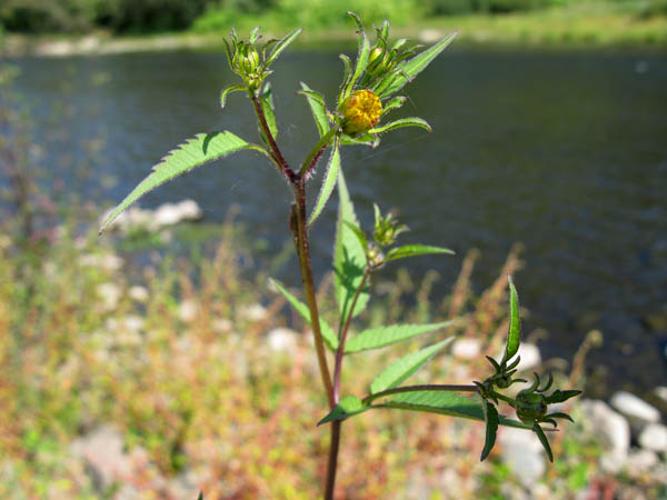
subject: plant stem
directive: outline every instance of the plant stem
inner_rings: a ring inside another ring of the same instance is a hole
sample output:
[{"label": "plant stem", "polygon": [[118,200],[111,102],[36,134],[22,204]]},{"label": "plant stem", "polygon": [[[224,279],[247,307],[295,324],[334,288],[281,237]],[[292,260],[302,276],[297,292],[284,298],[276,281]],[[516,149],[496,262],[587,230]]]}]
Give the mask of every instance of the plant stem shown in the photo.
[{"label": "plant stem", "polygon": [[301,274],[307,305],[309,309],[315,344],[322,380],[325,387],[330,407],[334,408],[335,404],[333,387],[327,363],[325,347],[320,325],[319,314],[313,277],[309,248],[309,243],[307,231],[306,202],[305,182],[301,179],[294,184],[296,225],[296,242]]}]

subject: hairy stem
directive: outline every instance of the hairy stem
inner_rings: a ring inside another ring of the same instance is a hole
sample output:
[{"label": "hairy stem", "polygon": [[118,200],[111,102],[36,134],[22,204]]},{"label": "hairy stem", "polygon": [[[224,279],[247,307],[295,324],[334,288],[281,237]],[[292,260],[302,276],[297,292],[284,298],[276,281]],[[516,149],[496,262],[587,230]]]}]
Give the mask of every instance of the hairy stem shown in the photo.
[{"label": "hairy stem", "polygon": [[309,243],[307,231],[306,202],[305,182],[299,181],[294,186],[294,191],[296,204],[295,208],[296,242],[301,274],[307,305],[309,309],[316,350],[322,379],[326,390],[329,404],[332,409],[335,405],[333,387],[328,367],[324,342],[321,330],[319,315],[309,250]]}]

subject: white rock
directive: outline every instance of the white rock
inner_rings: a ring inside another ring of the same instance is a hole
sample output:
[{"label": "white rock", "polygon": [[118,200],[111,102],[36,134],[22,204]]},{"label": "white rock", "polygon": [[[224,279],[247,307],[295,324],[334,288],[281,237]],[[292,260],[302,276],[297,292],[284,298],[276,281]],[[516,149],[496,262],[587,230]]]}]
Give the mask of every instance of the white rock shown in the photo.
[{"label": "white rock", "polygon": [[106,329],[112,333],[117,333],[121,331],[125,332],[138,333],[142,331],[144,327],[145,321],[142,317],[135,315],[130,315],[120,318],[110,318],[106,324]]},{"label": "white rock", "polygon": [[262,305],[258,304],[253,304],[245,307],[241,311],[241,315],[246,319],[252,321],[260,321],[266,318],[267,314],[267,310]]},{"label": "white rock", "polygon": [[217,333],[228,333],[232,331],[233,323],[229,319],[221,318],[217,318],[212,321],[211,329]]},{"label": "white rock", "polygon": [[94,430],[85,436],[75,440],[70,446],[70,450],[73,455],[83,459],[88,465],[93,475],[93,481],[103,488],[107,488],[122,478],[127,477],[131,467],[127,456],[123,451],[123,437],[115,428],[108,426],[103,426]]},{"label": "white rock", "polygon": [[619,391],[613,395],[610,402],[612,406],[625,416],[632,418],[644,423],[656,423],[660,421],[660,411],[631,393],[624,391]]},{"label": "white rock", "polygon": [[86,254],[81,256],[80,263],[83,267],[90,267],[104,270],[110,272],[118,271],[122,267],[124,262],[122,258],[113,254]]},{"label": "white rock", "polygon": [[644,428],[639,437],[639,443],[643,448],[659,452],[667,452],[667,427],[660,424],[649,424]]},{"label": "white rock", "polygon": [[659,398],[666,403],[667,403],[667,387],[665,386],[661,386],[655,388],[654,392],[658,398]]},{"label": "white rock", "polygon": [[202,212],[198,204],[192,200],[185,200],[181,202],[173,204],[167,203],[160,206],[153,214],[153,220],[156,225],[161,228],[162,227],[174,225],[184,221],[189,221],[201,219]]},{"label": "white rock", "polygon": [[517,478],[525,487],[529,488],[535,485],[540,479],[546,471],[546,467],[543,449],[536,435],[530,431],[511,428],[502,428],[499,432],[499,443],[502,447],[502,456],[503,460],[510,468],[514,473]]},{"label": "white rock", "polygon": [[645,473],[658,464],[659,460],[657,454],[650,450],[643,449],[630,453],[626,461],[625,467],[628,472],[633,475],[640,475]]},{"label": "white rock", "polygon": [[[520,371],[527,371],[539,367],[542,361],[539,349],[536,345],[527,343],[521,343],[517,354],[520,356],[520,362],[516,368]],[[495,359],[499,362],[502,359],[504,351],[497,355]]]},{"label": "white rock", "polygon": [[182,302],[179,307],[178,315],[181,321],[185,323],[193,322],[196,318],[199,311],[199,307],[196,301],[189,299]]},{"label": "white rock", "polygon": [[141,286],[132,286],[129,290],[129,297],[136,301],[140,303],[144,303],[148,301],[149,296],[149,292],[145,287]]},{"label": "white rock", "polygon": [[466,337],[456,340],[452,347],[452,355],[456,358],[466,360],[475,359],[480,355],[481,348],[479,340],[472,338],[464,338]]},{"label": "white rock", "polygon": [[441,39],[444,33],[436,29],[425,29],[418,32],[418,37],[419,41],[424,43],[431,44]]},{"label": "white rock", "polygon": [[595,400],[581,400],[580,408],[584,416],[583,421],[589,425],[591,430],[601,443],[605,450],[600,462],[603,469],[611,473],[616,473],[622,468],[627,458],[630,444],[630,426],[626,419],[620,414],[614,411],[603,401]]},{"label": "white rock", "polygon": [[280,352],[293,352],[297,345],[297,333],[291,329],[279,327],[270,331],[267,336],[269,346],[273,351]]},{"label": "white rock", "polygon": [[96,291],[98,296],[101,301],[101,308],[107,312],[114,310],[118,305],[122,296],[122,292],[119,286],[114,283],[109,282],[103,283],[97,286]]}]

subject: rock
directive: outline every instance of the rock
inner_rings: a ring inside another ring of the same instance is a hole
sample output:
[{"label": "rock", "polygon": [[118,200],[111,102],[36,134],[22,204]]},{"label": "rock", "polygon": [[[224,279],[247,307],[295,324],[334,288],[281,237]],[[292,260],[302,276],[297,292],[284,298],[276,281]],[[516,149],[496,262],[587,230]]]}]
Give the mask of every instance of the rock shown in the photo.
[{"label": "rock", "polygon": [[659,386],[661,387],[656,387],[654,390],[655,395],[664,402],[667,403],[667,387],[665,386]]},{"label": "rock", "polygon": [[148,301],[149,296],[149,292],[145,287],[141,286],[132,286],[129,290],[129,297],[136,301],[140,303],[144,303]]},{"label": "rock", "polygon": [[660,421],[660,411],[631,393],[624,391],[619,391],[612,396],[611,401],[611,405],[621,413],[628,417],[644,423],[656,423]]},{"label": "rock", "polygon": [[274,351],[279,352],[292,352],[296,349],[298,333],[290,329],[278,327],[272,330],[267,335],[269,347]]},{"label": "rock", "polygon": [[443,34],[440,30],[434,29],[425,29],[418,32],[418,37],[419,41],[423,43],[430,44],[434,43],[442,38]]},{"label": "rock", "polygon": [[546,467],[543,449],[537,437],[534,433],[522,429],[506,428],[502,428],[499,432],[499,443],[502,447],[502,459],[507,464],[524,487],[529,488],[533,487],[540,479],[546,471]]},{"label": "rock", "polygon": [[585,417],[581,419],[599,439],[604,449],[600,462],[603,469],[611,473],[616,473],[622,468],[627,458],[630,444],[630,426],[626,419],[620,414],[614,411],[603,401],[595,400],[581,400],[580,408]]},{"label": "rock", "polygon": [[629,454],[626,461],[625,468],[631,475],[638,476],[646,473],[651,469],[658,464],[659,460],[657,454],[651,450],[643,449],[641,450],[635,451]]},{"label": "rock", "polygon": [[229,319],[221,318],[217,318],[212,321],[211,326],[212,330],[218,333],[228,333],[232,331],[233,323]]},{"label": "rock", "polygon": [[667,427],[660,424],[649,424],[644,428],[639,437],[639,443],[642,448],[658,452],[667,452]]},{"label": "rock", "polygon": [[480,355],[481,348],[479,340],[472,338],[464,338],[466,337],[456,340],[452,347],[452,355],[456,358],[466,360],[476,359]]},{"label": "rock", "polygon": [[80,257],[80,264],[84,267],[90,267],[103,270],[109,272],[113,272],[122,268],[124,262],[122,258],[113,254],[85,254]]},{"label": "rock", "polygon": [[192,200],[185,200],[181,202],[173,204],[169,203],[163,204],[154,212],[153,217],[154,224],[159,228],[175,225],[181,222],[199,220],[202,216],[202,212],[198,204]]},{"label": "rock", "polygon": [[77,439],[70,445],[70,452],[76,457],[83,459],[92,477],[93,482],[99,490],[107,489],[115,483],[130,473],[131,467],[129,458],[123,451],[124,445],[122,435],[114,428],[110,426],[103,426],[94,430],[85,436]]},{"label": "rock", "polygon": [[199,307],[196,301],[189,299],[182,301],[179,307],[178,315],[181,321],[185,323],[189,323],[193,322],[196,318],[199,311]]},{"label": "rock", "polygon": [[[536,345],[527,343],[521,343],[519,347],[518,354],[521,358],[518,366],[517,367],[519,371],[527,371],[538,367],[542,361],[539,349]],[[504,351],[497,355],[495,359],[499,362],[503,358]]]},{"label": "rock", "polygon": [[241,311],[241,315],[246,319],[250,321],[260,321],[266,318],[267,314],[266,308],[259,304],[253,304],[248,306],[243,307]]},{"label": "rock", "polygon": [[122,294],[120,287],[114,283],[109,282],[103,283],[97,286],[96,290],[97,294],[101,301],[101,309],[105,312],[109,312],[115,309],[120,301]]}]

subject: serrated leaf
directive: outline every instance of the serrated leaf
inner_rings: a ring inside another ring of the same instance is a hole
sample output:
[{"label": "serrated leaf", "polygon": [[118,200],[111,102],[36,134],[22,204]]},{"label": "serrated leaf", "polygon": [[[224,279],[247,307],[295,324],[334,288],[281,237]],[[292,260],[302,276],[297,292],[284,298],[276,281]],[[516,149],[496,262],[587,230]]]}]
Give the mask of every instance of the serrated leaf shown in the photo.
[{"label": "serrated leaf", "polygon": [[368,253],[368,241],[366,236],[364,232],[358,226],[347,221],[344,221],[345,225],[352,230],[354,234],[357,238],[360,243],[366,254]]},{"label": "serrated leaf", "polygon": [[510,309],[510,317],[506,349],[504,359],[508,361],[518,352],[520,341],[520,331],[521,327],[520,322],[518,293],[511,278],[509,278],[509,285],[510,295],[509,299]]},{"label": "serrated leaf", "polygon": [[398,91],[425,69],[456,37],[456,33],[452,33],[445,36],[433,45],[412,58],[401,63],[398,67],[398,71],[389,75],[379,83],[375,90],[378,95],[382,98],[389,96]]},{"label": "serrated leaf", "polygon": [[[366,265],[366,253],[353,231],[345,223],[359,225],[343,174],[342,169],[338,176],[338,183],[339,203],[333,266],[335,275],[334,280],[336,297],[341,317],[346,319],[354,294],[361,283]],[[356,316],[364,310],[369,300],[368,290],[364,290],[359,295],[352,316]]]},{"label": "serrated leaf", "polygon": [[225,88],[221,91],[220,98],[220,105],[221,109],[224,109],[228,95],[234,92],[241,92],[246,91],[246,87],[242,85],[238,84],[233,84],[235,85],[230,85]]},{"label": "serrated leaf", "polygon": [[265,67],[268,67],[275,62],[275,61],[284,50],[299,36],[303,29],[299,28],[289,33],[284,37],[277,42],[273,47],[265,63]]},{"label": "serrated leaf", "polygon": [[538,423],[534,423],[533,429],[544,449],[550,462],[553,462],[553,454],[548,440],[544,432]]},{"label": "serrated leaf", "polygon": [[388,251],[385,257],[385,261],[388,262],[410,257],[434,254],[448,254],[453,255],[456,253],[448,248],[426,245],[415,244],[411,245],[406,245],[393,248]]},{"label": "serrated leaf", "polygon": [[499,416],[497,410],[494,405],[487,401],[483,401],[482,406],[486,423],[485,442],[484,447],[481,453],[480,462],[486,459],[493,448],[495,444],[498,426],[499,424]]},{"label": "serrated leaf", "polygon": [[260,102],[270,131],[274,139],[277,139],[279,131],[278,128],[273,99],[272,90],[270,82],[266,82],[263,87],[262,91],[260,94]]},{"label": "serrated leaf", "polygon": [[416,117],[409,117],[396,120],[379,127],[371,129],[367,132],[370,134],[380,134],[388,132],[394,130],[402,128],[411,127],[416,127],[421,128],[430,132],[432,130],[429,124],[424,120],[420,118]]},{"label": "serrated leaf", "polygon": [[243,149],[252,149],[262,151],[260,147],[249,143],[229,131],[206,134],[199,134],[170,152],[157,164],[153,167],[152,172],[131,191],[129,195],[107,215],[101,226],[100,234],[125,210],[144,195],[168,181],[207,163],[224,157]]},{"label": "serrated leaf", "polygon": [[[299,315],[309,324],[311,324],[310,312],[307,305],[301,301],[291,293],[278,281],[272,278],[270,282],[276,289],[290,304]],[[320,326],[323,338],[328,347],[334,352],[338,346],[338,338],[336,334],[329,324],[320,317]]]},{"label": "serrated leaf", "polygon": [[424,334],[431,333],[449,326],[454,322],[446,321],[437,323],[420,325],[412,324],[404,324],[385,326],[367,329],[354,336],[347,341],[345,352],[352,353],[381,348],[419,336]]},{"label": "serrated leaf", "polygon": [[321,94],[309,88],[305,83],[301,82],[302,89],[300,93],[305,96],[310,107],[312,115],[321,138],[323,136],[328,132],[330,127],[327,115],[326,103],[325,103],[324,98]]},{"label": "serrated leaf", "polygon": [[409,354],[400,358],[391,364],[384,370],[371,382],[370,393],[375,394],[388,389],[396,387],[419,370],[422,367],[439,351],[449,344],[454,339],[452,337],[415,352]]},{"label": "serrated leaf", "polygon": [[355,396],[349,395],[342,398],[338,404],[333,408],[331,412],[318,422],[317,426],[334,421],[342,421],[354,415],[367,411],[371,407],[363,403],[364,402]]},{"label": "serrated leaf", "polygon": [[335,138],[320,190],[314,207],[307,224],[312,225],[319,216],[320,215],[334,190],[338,177],[340,171],[341,161],[339,146],[339,140]]},{"label": "serrated leaf", "polygon": [[[391,408],[440,414],[480,421],[485,420],[482,406],[477,398],[467,397],[457,393],[449,391],[427,390],[419,390],[392,395],[385,401],[375,407]],[[499,416],[499,425],[531,430],[532,426],[519,421]]]}]

